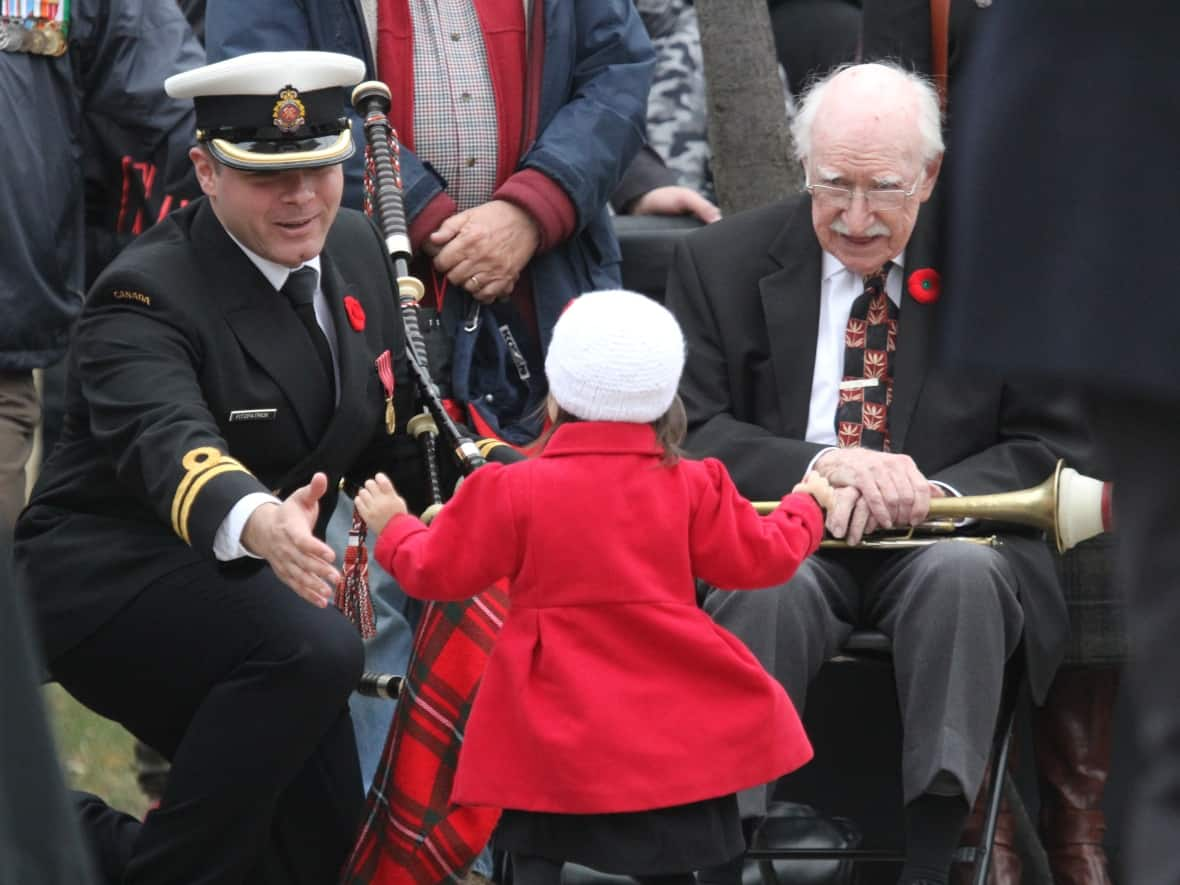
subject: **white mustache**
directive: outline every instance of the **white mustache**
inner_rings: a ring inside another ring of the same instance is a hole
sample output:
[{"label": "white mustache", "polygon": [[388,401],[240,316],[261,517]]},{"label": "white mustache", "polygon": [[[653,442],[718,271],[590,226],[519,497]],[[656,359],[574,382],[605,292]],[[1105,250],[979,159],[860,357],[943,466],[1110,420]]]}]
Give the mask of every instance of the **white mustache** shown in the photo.
[{"label": "white mustache", "polygon": [[[878,219],[864,233],[856,235],[871,237],[882,236],[887,237],[891,235],[891,231],[889,227]],[[830,228],[835,232],[841,235],[847,236],[851,235],[850,231],[846,223],[842,219],[838,218],[831,223]]]}]

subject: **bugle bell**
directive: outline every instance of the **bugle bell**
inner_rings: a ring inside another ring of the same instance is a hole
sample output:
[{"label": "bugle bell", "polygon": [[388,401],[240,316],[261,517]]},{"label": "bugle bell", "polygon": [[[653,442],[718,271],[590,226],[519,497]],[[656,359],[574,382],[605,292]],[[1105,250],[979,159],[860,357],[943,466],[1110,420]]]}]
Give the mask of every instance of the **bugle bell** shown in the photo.
[{"label": "bugle bell", "polygon": [[[1059,460],[1053,473],[1037,486],[1011,492],[972,496],[935,498],[930,501],[929,521],[914,528],[911,534],[892,538],[885,543],[872,544],[872,535],[865,541],[872,546],[906,547],[927,545],[939,535],[949,538],[957,520],[971,519],[1029,526],[1044,531],[1054,539],[1058,552],[1063,553],[1083,541],[1110,530],[1113,525],[1111,502],[1111,484],[1079,473]],[[760,514],[767,514],[778,506],[778,501],[752,503]]]}]

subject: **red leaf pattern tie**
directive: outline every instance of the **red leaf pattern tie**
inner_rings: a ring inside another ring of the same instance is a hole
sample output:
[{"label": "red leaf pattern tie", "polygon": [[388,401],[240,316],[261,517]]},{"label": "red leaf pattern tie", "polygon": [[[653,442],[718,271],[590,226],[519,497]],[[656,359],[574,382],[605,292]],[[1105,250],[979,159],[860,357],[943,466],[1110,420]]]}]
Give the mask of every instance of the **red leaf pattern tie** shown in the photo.
[{"label": "red leaf pattern tie", "polygon": [[886,296],[885,285],[889,264],[882,270],[865,278],[865,291],[853,302],[845,332],[844,382],[875,381],[875,384],[841,388],[835,419],[839,447],[859,446],[880,451],[890,451],[888,409],[892,402],[893,373],[899,308]]}]

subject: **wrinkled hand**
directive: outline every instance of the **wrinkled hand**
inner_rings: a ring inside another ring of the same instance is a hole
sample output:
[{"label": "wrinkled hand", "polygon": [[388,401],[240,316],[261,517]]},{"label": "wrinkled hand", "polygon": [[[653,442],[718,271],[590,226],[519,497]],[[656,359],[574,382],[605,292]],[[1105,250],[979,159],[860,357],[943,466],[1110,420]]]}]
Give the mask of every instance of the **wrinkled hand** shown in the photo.
[{"label": "wrinkled hand", "polygon": [[332,564],[336,556],[331,547],[314,536],[313,531],[319,512],[319,502],[327,489],[327,476],[323,473],[316,473],[308,484],[295,491],[281,504],[268,503],[256,508],[243,529],[242,542],[246,549],[267,561],[278,578],[305,600],[321,608],[329,604],[340,576]]},{"label": "wrinkled hand", "polygon": [[408,510],[405,500],[400,496],[390,480],[384,473],[378,473],[374,478],[367,480],[363,488],[359,490],[355,500],[356,507],[368,526],[379,535],[394,516],[406,514]]},{"label": "wrinkled hand", "polygon": [[829,482],[815,471],[813,470],[808,472],[801,482],[795,485],[791,492],[810,494],[826,514],[833,508],[835,501],[835,491]]},{"label": "wrinkled hand", "polygon": [[[828,514],[828,530],[836,537],[846,537],[849,543],[858,543],[862,535],[880,529],[920,524],[927,517],[933,487],[916,467],[909,456],[851,447],[829,450],[816,461],[814,469],[838,489],[836,505]],[[838,493],[843,488],[853,489],[856,494]]]},{"label": "wrinkled hand", "polygon": [[446,276],[451,283],[465,288],[479,301],[487,303],[511,293],[521,272],[534,255],[540,243],[540,232],[537,224],[529,214],[513,204],[500,200],[493,200],[489,202],[449,217],[428,238],[429,246],[438,250],[433,259],[435,269]]},{"label": "wrinkled hand", "polygon": [[634,215],[693,215],[705,223],[711,223],[721,219],[720,209],[691,188],[680,186],[665,186],[652,189],[645,193],[632,203],[627,214]]}]

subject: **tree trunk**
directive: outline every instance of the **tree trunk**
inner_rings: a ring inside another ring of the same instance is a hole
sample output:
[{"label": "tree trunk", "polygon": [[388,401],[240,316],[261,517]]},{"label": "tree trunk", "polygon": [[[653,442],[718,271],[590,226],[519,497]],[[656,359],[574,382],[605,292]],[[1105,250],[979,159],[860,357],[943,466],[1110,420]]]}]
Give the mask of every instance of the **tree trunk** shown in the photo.
[{"label": "tree trunk", "polygon": [[722,212],[727,214],[767,204],[801,190],[803,182],[801,167],[793,158],[788,130],[785,89],[780,77],[766,0],[696,0],[707,94],[708,132],[715,189]]}]

